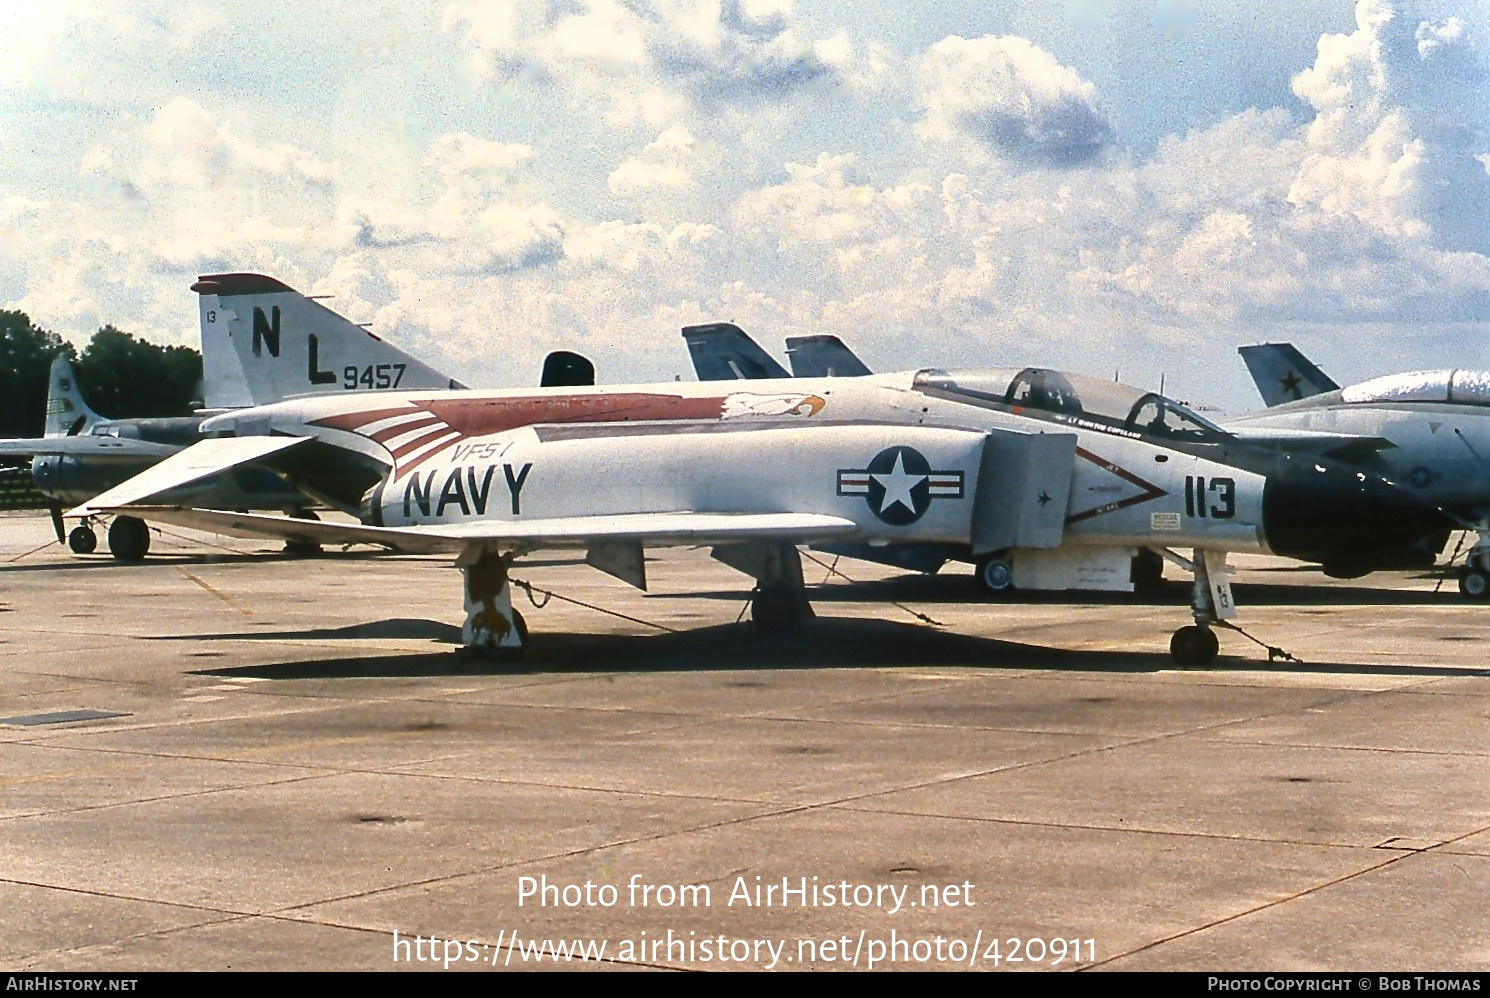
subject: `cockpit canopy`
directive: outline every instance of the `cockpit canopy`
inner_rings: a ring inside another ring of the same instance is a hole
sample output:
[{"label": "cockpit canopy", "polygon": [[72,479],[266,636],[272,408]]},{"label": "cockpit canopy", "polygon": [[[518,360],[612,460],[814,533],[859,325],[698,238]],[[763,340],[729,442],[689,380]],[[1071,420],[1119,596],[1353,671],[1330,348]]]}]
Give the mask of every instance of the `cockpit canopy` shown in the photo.
[{"label": "cockpit canopy", "polygon": [[1088,421],[1141,434],[1191,442],[1215,443],[1230,440],[1229,433],[1167,397],[1116,382],[1050,369],[1012,369],[922,370],[914,377],[915,389],[976,405],[1008,407],[1013,410]]},{"label": "cockpit canopy", "polygon": [[1382,403],[1403,402],[1490,405],[1490,371],[1468,370],[1459,369],[1450,371],[1410,372],[1385,376],[1345,388],[1340,395],[1345,403]]}]

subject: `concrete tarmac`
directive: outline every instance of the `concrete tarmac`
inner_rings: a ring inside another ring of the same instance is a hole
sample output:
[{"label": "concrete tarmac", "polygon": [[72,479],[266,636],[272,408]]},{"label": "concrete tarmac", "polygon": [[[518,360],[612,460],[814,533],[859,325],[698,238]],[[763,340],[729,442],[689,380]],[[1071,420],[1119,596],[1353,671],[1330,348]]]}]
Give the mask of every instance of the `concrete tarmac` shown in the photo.
[{"label": "concrete tarmac", "polygon": [[797,637],[762,636],[740,618],[750,581],[694,550],[658,552],[643,594],[568,557],[533,557],[513,574],[566,598],[637,618],[627,621],[556,597],[540,610],[520,599],[534,639],[521,663],[497,665],[459,653],[460,577],[446,559],[349,552],[290,559],[275,546],[168,529],[139,566],[57,547],[44,516],[0,515],[0,963],[7,970],[284,969],[802,968],[1490,970],[1490,606],[1465,604],[1452,583],[1397,573],[1340,583],[1269,558],[1241,558],[1236,590],[1243,628],[1305,662],[1274,661],[1240,634],[1222,633],[1222,657],[1208,668],[1178,669],[1166,654],[1170,632],[1188,621],[1187,586],[1171,566],[1163,594],[983,603],[964,569],[928,579],[843,560],[852,585],[806,563],[818,618]]}]

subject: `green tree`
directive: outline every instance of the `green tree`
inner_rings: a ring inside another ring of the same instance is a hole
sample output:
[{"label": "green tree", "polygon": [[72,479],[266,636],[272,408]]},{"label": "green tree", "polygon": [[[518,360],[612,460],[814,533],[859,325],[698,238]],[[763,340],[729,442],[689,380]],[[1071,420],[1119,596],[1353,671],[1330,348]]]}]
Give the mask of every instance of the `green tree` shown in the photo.
[{"label": "green tree", "polygon": [[51,361],[60,352],[71,358],[76,356],[74,348],[55,334],[35,327],[24,312],[0,310],[0,436],[32,437],[41,435],[44,428],[46,399]]},{"label": "green tree", "polygon": [[77,362],[76,369],[80,388],[89,405],[103,416],[113,418],[189,415],[192,403],[201,399],[202,361],[199,351],[183,346],[157,346],[107,325],[95,334]]}]

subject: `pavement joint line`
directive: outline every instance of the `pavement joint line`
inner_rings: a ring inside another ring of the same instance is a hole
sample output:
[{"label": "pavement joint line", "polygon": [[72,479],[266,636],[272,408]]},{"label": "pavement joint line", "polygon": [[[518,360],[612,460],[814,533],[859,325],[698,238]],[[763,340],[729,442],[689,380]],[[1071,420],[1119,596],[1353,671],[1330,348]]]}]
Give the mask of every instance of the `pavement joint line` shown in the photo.
[{"label": "pavement joint line", "polygon": [[[1288,713],[1298,708],[1290,708],[1283,710],[1259,714],[1250,717],[1214,722],[1183,731],[1167,732],[1137,737],[1105,746],[1095,746],[1048,759],[1028,761],[992,770],[976,772],[932,781],[920,782],[893,790],[881,791],[848,797],[840,801],[831,802],[828,806],[929,787],[978,777],[1067,761],[1099,753],[1155,743],[1170,739],[1189,736],[1235,724],[1251,722]],[[1326,699],[1325,703],[1334,702]]]},{"label": "pavement joint line", "polygon": [[[1166,944],[1298,899],[1377,871],[1410,858],[1440,851],[1444,847],[1490,830],[1489,824],[1422,849],[1403,851],[1390,856],[1385,861],[1313,886],[1285,897],[1276,899],[1210,922],[1181,931],[1094,963],[1080,969],[1092,969]],[[1460,855],[1445,849],[1444,855]]]},{"label": "pavement joint line", "polygon": [[1220,738],[1201,739],[1219,745],[1247,745],[1259,747],[1318,749],[1374,753],[1476,758],[1490,757],[1490,751],[1444,750],[1417,749],[1387,746],[1369,746],[1305,742],[1272,741],[1260,739]]},{"label": "pavement joint line", "polygon": [[274,786],[306,779],[315,779],[346,775],[390,776],[442,781],[450,780],[518,786],[528,786],[620,795],[733,803],[778,805],[788,803],[776,800],[602,787],[529,780],[490,778],[447,773],[410,772],[409,768],[468,758],[473,753],[459,752],[399,763],[387,767],[337,766],[307,762],[302,763],[228,757],[183,755],[125,749],[66,746],[48,746],[75,751],[99,752],[140,758],[260,766],[284,769],[311,770],[310,774],[300,778],[240,784],[159,797],[134,798],[81,808],[30,812],[8,816],[0,815],[0,821],[51,816],[101,808],[153,803],[178,797]]},{"label": "pavement joint line", "polygon": [[[152,937],[163,936],[178,932],[230,924],[258,917],[251,914],[230,914],[222,918],[206,920],[181,926],[175,926],[134,933],[82,946],[37,951],[17,957],[17,962],[42,960],[49,957],[77,956],[96,950],[120,946],[121,944]],[[120,900],[135,900],[130,898],[121,897]],[[145,902],[157,904],[162,902]]]},{"label": "pavement joint line", "polygon": [[412,881],[299,904],[277,909],[265,914],[283,914],[321,905],[361,899],[413,887],[423,887],[486,875],[535,863],[551,862],[641,843],[656,842],[682,835],[709,831],[763,818],[777,817],[813,809],[814,805],[794,805],[776,810],[715,821],[668,831],[634,836],[589,846],[567,849],[545,855],[526,857],[475,869]]},{"label": "pavement joint line", "polygon": [[245,615],[251,615],[252,611],[242,605],[236,600],[226,595],[196,575],[188,571],[180,565],[175,565],[175,569],[181,576],[195,584],[233,609]]},{"label": "pavement joint line", "polygon": [[[946,814],[929,811],[913,811],[897,809],[842,806],[843,810],[866,814],[880,814],[954,821],[967,821],[1039,828],[1056,828],[1083,831],[1122,833],[1270,845],[1281,845],[1370,852],[1382,851],[1383,847],[1353,843],[1280,838],[1269,838],[1252,835],[1229,835],[1216,832],[1191,831],[1135,826],[1111,826],[1084,823],[967,815]],[[1386,851],[1415,853],[1426,850],[1386,847]]]},{"label": "pavement joint line", "polygon": [[[0,875],[0,883],[6,883],[15,885],[116,900],[178,908],[228,916],[229,919],[255,914],[250,912],[179,901],[167,901],[121,893],[48,883]],[[153,934],[148,932],[141,935]]]},{"label": "pavement joint line", "polygon": [[[561,851],[553,854],[498,864],[490,867],[416,881],[394,887],[379,888],[278,909],[275,913],[285,913],[320,904],[328,904],[374,896],[393,890],[447,883],[539,862],[548,862],[644,842],[651,842],[758,821],[834,808],[846,803],[988,775],[1064,761],[1115,748],[1157,742],[1193,731],[1138,738],[1118,745],[1082,750],[1049,759],[1012,764],[1008,766],[917,782],[907,785],[826,801],[812,802],[650,835],[636,836],[599,845]],[[1221,725],[1206,725],[1194,730],[1205,730]],[[1270,716],[1265,714],[1252,719]]]},{"label": "pavement joint line", "polygon": [[328,778],[337,774],[333,772],[313,772],[307,775],[234,786],[206,788],[156,796],[93,804],[50,811],[41,811],[15,815],[0,815],[0,822],[20,821],[123,807],[142,805],[229,792],[263,788]]},{"label": "pavement joint line", "polygon": [[[311,925],[355,931],[382,936],[389,936],[387,931],[369,926],[323,918],[306,917],[296,917],[276,912],[252,917],[268,918],[293,925]],[[596,964],[646,968],[660,970],[691,971],[697,969],[691,966],[635,960],[626,960],[607,956],[594,959],[585,954],[576,958],[571,956],[569,963]],[[502,946],[495,945],[480,936],[470,937],[475,942],[497,952],[508,951],[517,951],[515,941]],[[536,961],[535,966],[542,966],[542,961]],[[495,961],[488,966],[496,966]]]}]

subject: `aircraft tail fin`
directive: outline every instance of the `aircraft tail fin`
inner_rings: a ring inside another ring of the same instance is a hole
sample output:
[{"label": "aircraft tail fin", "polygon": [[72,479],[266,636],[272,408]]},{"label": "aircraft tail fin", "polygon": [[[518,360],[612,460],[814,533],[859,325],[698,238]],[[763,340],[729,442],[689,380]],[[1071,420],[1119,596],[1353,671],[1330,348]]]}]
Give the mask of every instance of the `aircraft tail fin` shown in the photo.
[{"label": "aircraft tail fin", "polygon": [[854,377],[870,375],[873,371],[836,336],[824,334],[786,338],[787,351],[794,377]]},{"label": "aircraft tail fin", "polygon": [[705,381],[784,379],[792,376],[740,328],[732,323],[723,322],[683,327],[682,333],[689,350],[698,380]]},{"label": "aircraft tail fin", "polygon": [[1325,374],[1290,343],[1265,343],[1240,347],[1238,351],[1246,364],[1266,405],[1270,407],[1336,390],[1341,386]]},{"label": "aircraft tail fin", "polygon": [[255,273],[204,275],[191,287],[199,296],[206,406],[210,408],[271,404],[289,397],[338,392],[465,388],[460,382],[434,369],[330,309],[273,278]]},{"label": "aircraft tail fin", "polygon": [[65,356],[59,355],[54,360],[51,367],[45,418],[45,437],[72,436],[88,432],[101,417],[88,406],[78,389],[75,373],[71,363]]}]

